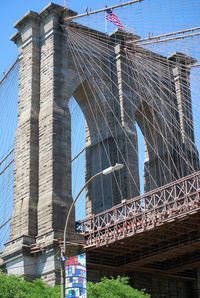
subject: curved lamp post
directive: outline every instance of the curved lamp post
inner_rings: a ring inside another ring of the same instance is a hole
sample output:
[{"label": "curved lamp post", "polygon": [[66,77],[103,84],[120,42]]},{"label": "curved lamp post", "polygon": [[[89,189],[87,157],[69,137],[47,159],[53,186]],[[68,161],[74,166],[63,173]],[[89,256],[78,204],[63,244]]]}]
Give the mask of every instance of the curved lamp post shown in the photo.
[{"label": "curved lamp post", "polygon": [[66,253],[66,234],[68,226],[69,220],[71,213],[72,210],[77,200],[82,192],[85,188],[92,180],[101,175],[107,175],[122,168],[123,168],[123,164],[120,164],[116,163],[115,165],[108,168],[92,176],[85,184],[81,189],[74,200],[68,212],[65,224],[64,230],[63,241],[64,241],[63,250],[61,258],[62,265],[61,268],[61,297],[64,298],[65,296],[65,268],[64,261]]}]

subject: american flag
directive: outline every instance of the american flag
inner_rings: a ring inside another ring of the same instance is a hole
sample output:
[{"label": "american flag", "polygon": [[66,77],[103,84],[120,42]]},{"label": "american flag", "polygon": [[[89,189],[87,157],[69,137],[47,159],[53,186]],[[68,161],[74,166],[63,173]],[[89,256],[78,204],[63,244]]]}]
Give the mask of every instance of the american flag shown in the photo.
[{"label": "american flag", "polygon": [[111,9],[107,9],[109,10],[106,10],[106,16],[105,16],[107,20],[114,24],[114,25],[118,26],[119,29],[122,29],[123,27],[117,16],[113,13]]}]

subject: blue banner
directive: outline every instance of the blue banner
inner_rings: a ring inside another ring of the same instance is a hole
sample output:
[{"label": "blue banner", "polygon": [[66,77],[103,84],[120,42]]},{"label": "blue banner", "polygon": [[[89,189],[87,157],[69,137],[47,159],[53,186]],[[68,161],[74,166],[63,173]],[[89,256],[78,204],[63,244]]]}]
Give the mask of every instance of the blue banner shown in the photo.
[{"label": "blue banner", "polygon": [[74,257],[68,258],[65,262],[65,289],[66,297],[75,298],[77,297],[82,298],[87,298],[86,291],[86,254],[81,254]]}]

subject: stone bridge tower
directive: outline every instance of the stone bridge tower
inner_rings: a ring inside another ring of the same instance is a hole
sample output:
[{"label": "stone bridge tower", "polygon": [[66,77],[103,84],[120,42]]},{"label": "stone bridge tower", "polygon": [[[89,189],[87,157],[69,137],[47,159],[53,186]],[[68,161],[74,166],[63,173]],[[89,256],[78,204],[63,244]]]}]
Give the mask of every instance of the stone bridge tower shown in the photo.
[{"label": "stone bridge tower", "polygon": [[[71,51],[69,50],[67,33],[62,29],[63,14],[73,17],[75,13],[60,6],[51,3],[39,13],[30,11],[16,23],[15,28],[19,30],[12,38],[18,47],[19,57],[19,75],[18,124],[15,137],[14,201],[14,208],[11,223],[10,240],[6,245],[2,257],[8,273],[24,274],[31,278],[39,277],[51,284],[58,283],[60,275],[59,250],[56,244],[56,239],[63,237],[63,230],[67,212],[72,202],[71,185],[71,126],[68,102],[72,95],[81,107],[86,120],[86,180],[99,171],[117,162],[128,164],[115,176],[102,180],[103,187],[101,187],[98,179],[86,190],[86,209],[87,215],[100,212],[118,203],[123,199],[128,199],[138,195],[139,179],[136,126],[133,120],[137,121],[146,139],[156,138],[158,142],[157,147],[165,146],[160,137],[164,131],[167,139],[172,138],[170,131],[155,112],[155,108],[151,104],[150,98],[141,90],[139,94],[128,88],[124,83],[128,74],[132,76],[131,86],[136,90],[140,90],[139,82],[134,79],[136,75],[130,68],[130,63],[125,53],[127,34],[120,32],[107,36],[102,33],[89,29],[106,44],[111,40],[116,40],[112,49],[108,48],[106,53],[97,53],[103,60],[106,56],[112,63],[110,64],[112,80],[104,79],[109,88],[105,90],[97,90],[94,83],[99,77],[98,69],[95,74],[86,69],[84,74],[74,63]],[[177,98],[171,98],[168,94],[168,100],[175,102],[178,107],[177,120],[181,125],[181,132],[177,129],[176,133],[187,158],[192,154],[191,159],[198,168],[198,160],[195,148],[191,149],[184,139],[185,133],[194,139],[193,130],[189,130],[184,118],[183,91],[190,97],[189,88],[181,91],[181,80],[189,77],[189,72],[181,66],[191,62],[188,57],[176,54],[166,59],[165,63],[168,63],[172,86],[177,94]],[[157,185],[162,185],[172,180],[171,172],[165,170],[165,180],[158,181],[157,174],[161,168],[157,157],[146,144],[146,156],[145,185],[146,191],[155,188],[153,180],[157,178]],[[189,174],[189,170],[170,147],[164,156],[160,156],[166,163],[170,163],[167,154],[171,152],[182,176]],[[153,117],[157,117],[159,130],[149,131],[145,129],[145,121],[153,122]],[[30,245],[43,243],[43,249],[38,255],[30,255]],[[72,214],[69,238],[76,238],[74,216]],[[103,101],[102,93],[109,99],[118,122],[109,108]],[[170,61],[177,60],[177,67],[170,67]],[[74,24],[75,30],[86,30],[82,26]],[[131,110],[127,97],[136,104]],[[167,166],[174,172],[173,162]],[[147,51],[143,51],[142,55],[148,59]],[[114,102],[112,98],[113,93],[119,102]],[[88,60],[96,52],[88,54]],[[106,124],[102,115],[102,109],[106,118]],[[102,200],[103,195],[106,203],[103,207]],[[100,152],[100,163],[96,162]],[[96,106],[94,98],[100,103]],[[147,100],[140,100],[143,96]],[[158,104],[163,108],[160,100]]]}]

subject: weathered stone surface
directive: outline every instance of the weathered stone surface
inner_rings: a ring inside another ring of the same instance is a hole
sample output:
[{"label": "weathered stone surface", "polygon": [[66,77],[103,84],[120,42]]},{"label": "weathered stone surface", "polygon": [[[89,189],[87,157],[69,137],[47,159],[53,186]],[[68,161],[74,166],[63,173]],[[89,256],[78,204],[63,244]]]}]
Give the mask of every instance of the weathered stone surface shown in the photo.
[{"label": "weathered stone surface", "polygon": [[[123,169],[108,177],[99,177],[86,188],[86,214],[91,215],[112,207],[123,199],[127,199],[139,195],[139,181],[137,135],[135,121],[140,127],[145,139],[145,164],[144,175],[146,191],[172,181],[177,175],[182,176],[190,173],[190,161],[194,169],[198,167],[198,155],[194,145],[192,149],[184,137],[194,140],[193,129],[188,127],[184,117],[186,96],[189,107],[187,111],[192,122],[190,102],[190,89],[188,84],[186,90],[181,90],[181,80],[189,80],[189,72],[184,71],[180,64],[187,59],[181,56],[177,63],[177,67],[173,68],[169,65],[169,83],[176,96],[171,94],[164,87],[161,93],[156,83],[152,84],[146,80],[144,75],[136,73],[125,54],[125,40],[130,36],[120,31],[108,37],[101,33],[96,34],[105,46],[104,52],[99,48],[85,54],[84,60],[77,49],[73,48],[73,55],[67,36],[60,25],[64,10],[61,6],[50,3],[41,13],[29,12],[14,26],[19,30],[11,39],[17,44],[19,53],[19,90],[18,123],[15,139],[14,200],[14,208],[11,224],[10,240],[6,245],[2,256],[8,273],[16,272],[14,268],[21,265],[20,272],[31,278],[39,277],[51,284],[59,283],[60,265],[58,260],[59,250],[55,243],[55,239],[62,238],[67,213],[72,203],[71,184],[71,120],[68,105],[71,95],[75,98],[84,113],[86,124],[85,180],[87,180],[100,171],[118,162],[125,165]],[[72,233],[71,239],[75,239],[75,216],[73,210],[68,231]],[[43,246],[42,250],[31,256],[29,247],[33,243]],[[168,126],[156,111],[155,102],[168,120]],[[98,66],[95,70],[91,66],[94,58],[98,57]],[[181,159],[175,150],[183,149],[185,159]],[[173,107],[172,102],[178,110],[172,108],[169,114],[164,101]],[[179,148],[174,141],[174,132],[180,141]],[[159,64],[160,70],[157,79],[162,80],[162,68]],[[172,127],[174,116],[177,120],[177,127]],[[74,25],[78,31],[84,28],[80,25]],[[148,60],[148,52],[140,52]],[[163,97],[156,96],[152,102],[152,92]],[[146,89],[140,87],[140,81],[144,82]],[[168,59],[164,58],[166,63],[176,57],[174,56]],[[74,15],[73,11],[66,11],[67,15]],[[113,47],[107,47],[112,38]],[[105,66],[104,58],[111,63]],[[154,281],[154,288],[161,287]],[[161,56],[154,54],[158,62]],[[101,84],[95,84],[101,80]]]}]

